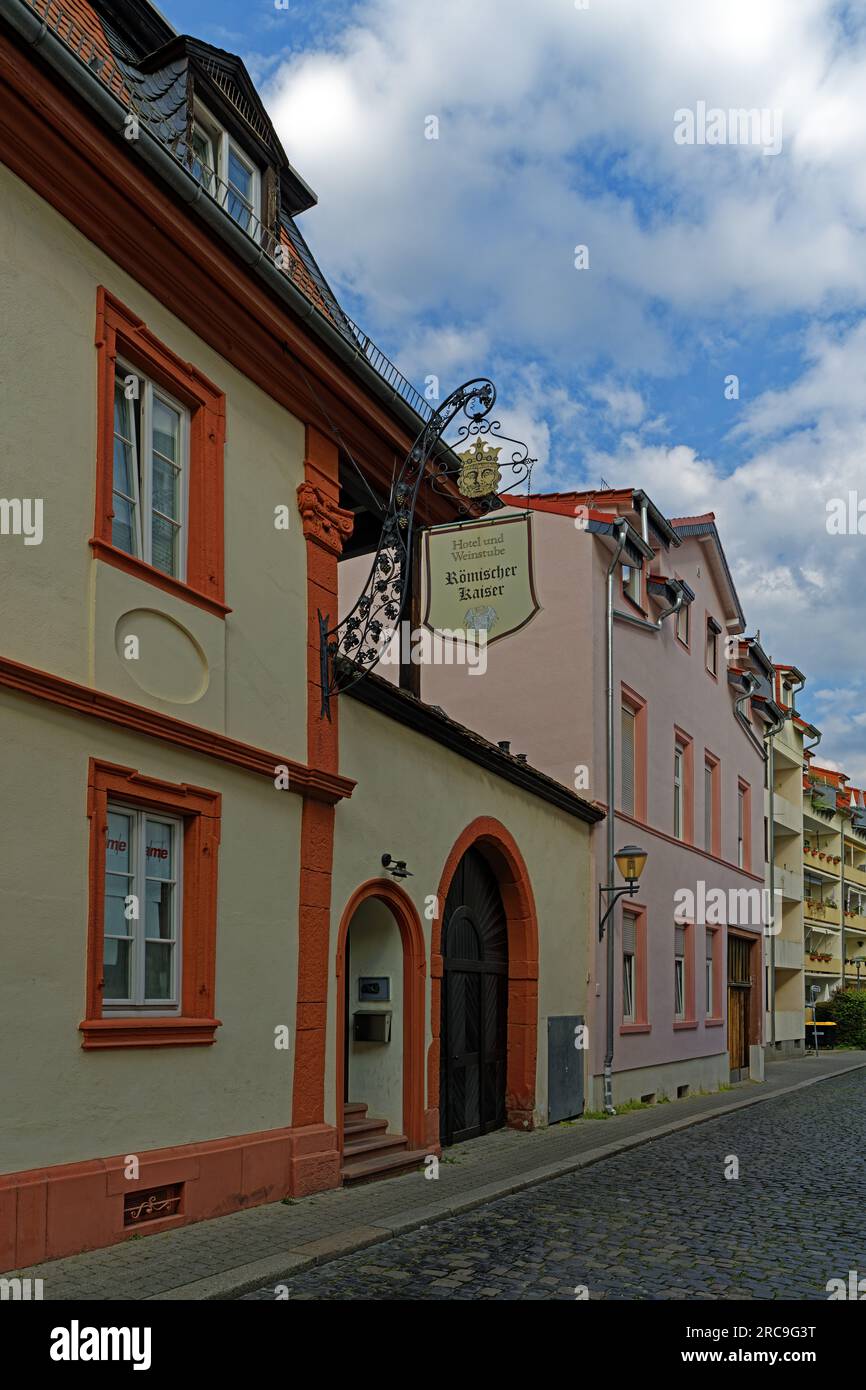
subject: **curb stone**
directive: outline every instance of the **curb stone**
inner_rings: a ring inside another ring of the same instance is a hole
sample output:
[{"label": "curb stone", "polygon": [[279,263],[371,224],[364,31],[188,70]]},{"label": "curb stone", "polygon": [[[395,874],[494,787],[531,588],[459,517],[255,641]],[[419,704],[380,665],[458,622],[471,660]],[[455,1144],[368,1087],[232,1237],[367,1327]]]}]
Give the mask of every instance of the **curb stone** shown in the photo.
[{"label": "curb stone", "polygon": [[499,1180],[474,1189],[469,1195],[429,1203],[422,1211],[379,1220],[374,1226],[360,1226],[290,1248],[283,1254],[265,1257],[150,1296],[145,1301],[195,1301],[234,1300],[271,1282],[278,1284],[311,1267],[327,1264],[341,1257],[483,1206],[494,1200],[517,1193],[700,1124],[707,1123],[756,1104],[760,1104],[866,1068],[866,1062],[861,1061],[824,1075],[808,1078],[770,1092],[743,1097],[711,1111],[672,1120],[653,1129],[625,1137],[544,1166],[512,1179]]}]

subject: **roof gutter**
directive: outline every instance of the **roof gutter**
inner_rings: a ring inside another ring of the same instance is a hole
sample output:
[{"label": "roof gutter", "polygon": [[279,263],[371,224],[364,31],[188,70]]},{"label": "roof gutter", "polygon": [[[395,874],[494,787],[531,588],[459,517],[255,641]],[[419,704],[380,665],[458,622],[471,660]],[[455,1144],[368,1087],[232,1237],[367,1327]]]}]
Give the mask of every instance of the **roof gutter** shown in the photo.
[{"label": "roof gutter", "polygon": [[[345,363],[383,403],[387,404],[415,439],[425,422],[370,365],[360,348],[351,345],[276,266],[264,250],[253,243],[218,205],[212,201],[190,172],[184,171],[142,122],[137,140],[124,141],[184,203],[196,207],[205,224],[226,244],[250,270],[254,271],[299,319],[303,320],[331,351]],[[71,52],[53,30],[20,0],[0,0],[0,15],[54,69],[103,120],[116,135],[124,134],[128,109],[106,89],[95,74]]]}]

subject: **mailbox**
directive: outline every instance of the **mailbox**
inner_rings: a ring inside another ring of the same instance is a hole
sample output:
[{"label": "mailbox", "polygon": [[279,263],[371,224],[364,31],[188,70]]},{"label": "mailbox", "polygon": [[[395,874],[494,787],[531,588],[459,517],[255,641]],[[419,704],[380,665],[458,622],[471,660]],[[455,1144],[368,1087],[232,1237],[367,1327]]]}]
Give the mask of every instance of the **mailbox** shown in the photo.
[{"label": "mailbox", "polygon": [[391,1011],[367,1011],[354,1013],[354,1041],[359,1042],[389,1043],[391,1039]]}]

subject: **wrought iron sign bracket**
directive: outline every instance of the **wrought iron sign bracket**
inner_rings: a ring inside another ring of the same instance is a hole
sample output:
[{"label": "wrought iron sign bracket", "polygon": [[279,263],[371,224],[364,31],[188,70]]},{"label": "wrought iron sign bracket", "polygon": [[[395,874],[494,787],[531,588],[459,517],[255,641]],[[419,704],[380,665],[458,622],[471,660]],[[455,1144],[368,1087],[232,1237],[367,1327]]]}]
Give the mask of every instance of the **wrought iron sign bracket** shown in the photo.
[{"label": "wrought iron sign bracket", "polygon": [[[450,394],[418,434],[393,483],[374,560],[364,588],[349,612],[336,626],[329,626],[330,616],[318,611],[320,649],[321,717],[331,720],[330,697],[352,687],[375,667],[398,631],[406,600],[406,577],[410,571],[416,507],[420,489],[425,477],[434,490],[460,499],[458,509],[466,516],[482,514],[503,505],[499,493],[528,483],[533,462],[525,445],[502,434],[499,421],[489,417],[496,400],[496,388],[487,377],[470,380]],[[442,438],[446,430],[457,420],[457,439],[446,449]],[[512,445],[510,461],[499,461],[504,444]],[[454,452],[462,442],[472,444],[459,458]],[[507,488],[502,486],[502,469],[508,470]]]}]

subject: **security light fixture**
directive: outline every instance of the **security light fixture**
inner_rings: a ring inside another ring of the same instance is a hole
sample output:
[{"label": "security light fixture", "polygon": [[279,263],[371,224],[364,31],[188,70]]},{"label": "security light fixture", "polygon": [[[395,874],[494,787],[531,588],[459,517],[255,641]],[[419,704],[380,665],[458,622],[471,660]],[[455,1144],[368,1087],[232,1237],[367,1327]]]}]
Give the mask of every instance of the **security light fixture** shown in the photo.
[{"label": "security light fixture", "polygon": [[409,876],[414,876],[412,871],[407,870],[406,860],[396,860],[388,853],[384,853],[381,858],[381,862],[384,868],[396,879],[404,879]]}]

